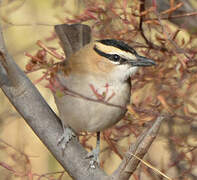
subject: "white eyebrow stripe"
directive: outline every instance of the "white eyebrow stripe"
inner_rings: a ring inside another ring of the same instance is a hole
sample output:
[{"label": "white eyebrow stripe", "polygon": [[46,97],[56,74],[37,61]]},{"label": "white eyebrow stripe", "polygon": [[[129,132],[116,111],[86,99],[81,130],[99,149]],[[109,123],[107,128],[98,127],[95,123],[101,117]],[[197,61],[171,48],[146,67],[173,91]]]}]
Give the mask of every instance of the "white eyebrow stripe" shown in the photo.
[{"label": "white eyebrow stripe", "polygon": [[103,52],[107,54],[115,54],[119,55],[123,58],[127,59],[131,59],[135,60],[137,59],[135,55],[136,54],[133,54],[130,52],[125,51],[113,46],[111,46],[105,45],[99,42],[95,42],[95,44],[97,48],[98,49]]},{"label": "white eyebrow stripe", "polygon": [[128,52],[124,51],[112,51],[107,54],[116,54],[122,57],[123,58],[127,59],[131,59],[135,60],[136,58],[136,56]]}]

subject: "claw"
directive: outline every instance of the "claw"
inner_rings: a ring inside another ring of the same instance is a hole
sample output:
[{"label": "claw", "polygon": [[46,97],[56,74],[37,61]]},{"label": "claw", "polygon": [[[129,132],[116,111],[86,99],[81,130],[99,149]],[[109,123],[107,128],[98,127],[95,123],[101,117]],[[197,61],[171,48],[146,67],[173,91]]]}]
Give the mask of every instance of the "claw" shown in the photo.
[{"label": "claw", "polygon": [[63,133],[59,139],[58,138],[58,142],[57,145],[61,144],[61,147],[63,151],[65,150],[66,146],[73,137],[76,137],[75,133],[68,127],[64,127],[63,129],[64,129]]},{"label": "claw", "polygon": [[97,141],[96,148],[94,149],[86,155],[86,158],[90,159],[91,158],[89,165],[89,166],[91,169],[95,169],[97,164],[98,167],[100,163],[99,160],[100,146],[100,132],[97,132]]},{"label": "claw", "polygon": [[92,150],[92,151],[87,154],[85,158],[87,159],[91,159],[89,165],[89,166],[91,169],[95,169],[97,164],[98,167],[99,163],[99,152],[100,152],[99,148],[96,147],[96,148]]}]

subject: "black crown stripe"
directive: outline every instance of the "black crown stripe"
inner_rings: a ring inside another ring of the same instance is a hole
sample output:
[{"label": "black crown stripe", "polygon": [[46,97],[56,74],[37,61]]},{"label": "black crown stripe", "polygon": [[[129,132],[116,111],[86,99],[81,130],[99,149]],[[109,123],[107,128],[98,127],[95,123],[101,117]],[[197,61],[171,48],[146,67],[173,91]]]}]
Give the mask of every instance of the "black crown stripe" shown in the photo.
[{"label": "black crown stripe", "polygon": [[[108,54],[101,51],[96,47],[96,44],[93,49],[97,52],[95,53],[97,53],[101,56],[105,57],[112,61],[117,62],[117,60],[114,60],[114,55],[117,55],[115,54]],[[123,64],[127,62],[127,59],[123,58],[120,57],[119,62],[118,60],[119,64]]]},{"label": "black crown stripe", "polygon": [[105,39],[103,40],[97,40],[97,42],[99,42],[105,45],[109,46],[113,46],[127,52],[129,52],[136,55],[137,54],[135,50],[131,47],[122,41],[113,39]]}]

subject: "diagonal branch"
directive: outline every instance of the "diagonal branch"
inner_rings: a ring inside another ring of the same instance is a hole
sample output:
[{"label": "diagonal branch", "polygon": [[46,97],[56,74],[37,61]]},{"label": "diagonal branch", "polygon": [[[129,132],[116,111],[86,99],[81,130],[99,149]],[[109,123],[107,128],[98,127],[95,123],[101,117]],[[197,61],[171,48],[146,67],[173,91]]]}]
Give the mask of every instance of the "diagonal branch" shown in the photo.
[{"label": "diagonal branch", "polygon": [[97,167],[93,172],[89,167],[89,160],[84,158],[87,152],[74,138],[66,147],[63,157],[61,148],[57,146],[57,140],[62,132],[62,128],[59,119],[56,115],[51,109],[42,97],[36,88],[26,76],[19,68],[16,64],[11,56],[7,52],[2,34],[2,30],[0,25],[0,82],[1,88],[10,101],[16,109],[35,133],[60,163],[73,178],[77,180],[91,180],[92,178],[96,180],[105,179],[106,176],[104,172]]},{"label": "diagonal branch", "polygon": [[146,153],[147,153],[150,146],[156,137],[159,130],[160,126],[162,122],[166,117],[164,116],[159,116],[151,127],[147,128],[137,139],[137,141],[133,144],[131,144],[129,149],[127,153],[125,154],[124,158],[119,166],[119,168],[115,171],[111,177],[111,179],[116,180],[128,180],[131,175],[133,174],[140,162],[135,156],[136,156],[141,159],[143,158]]}]

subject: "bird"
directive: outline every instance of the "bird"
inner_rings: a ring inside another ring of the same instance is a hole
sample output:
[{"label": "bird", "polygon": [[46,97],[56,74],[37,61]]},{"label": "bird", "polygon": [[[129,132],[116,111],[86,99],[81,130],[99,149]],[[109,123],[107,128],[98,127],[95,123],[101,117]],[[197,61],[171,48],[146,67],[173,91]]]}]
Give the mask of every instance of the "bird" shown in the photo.
[{"label": "bird", "polygon": [[[62,25],[58,25],[55,27],[56,31],[62,42],[66,53],[68,53],[66,60],[61,64],[56,74],[56,79],[60,85],[61,93],[54,93],[55,102],[64,128],[64,134],[59,141],[65,140],[64,144],[68,143],[74,134],[82,132],[92,132],[97,133],[97,143],[96,148],[86,156],[93,159],[90,162],[91,168],[95,168],[95,164],[99,162],[100,140],[100,132],[112,126],[122,119],[126,112],[126,106],[130,103],[131,91],[130,77],[132,77],[137,71],[139,67],[152,66],[156,64],[153,60],[140,55],[130,46],[123,41],[114,39],[90,40],[90,38],[81,38],[81,36],[90,34],[90,29],[87,25],[79,24],[73,24],[69,25],[66,24]],[[84,43],[76,42],[84,39]],[[83,33],[85,28],[88,33]],[[74,53],[70,50],[73,49]]]}]

